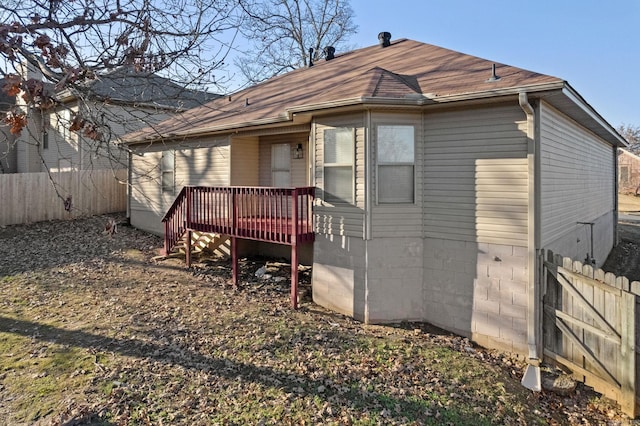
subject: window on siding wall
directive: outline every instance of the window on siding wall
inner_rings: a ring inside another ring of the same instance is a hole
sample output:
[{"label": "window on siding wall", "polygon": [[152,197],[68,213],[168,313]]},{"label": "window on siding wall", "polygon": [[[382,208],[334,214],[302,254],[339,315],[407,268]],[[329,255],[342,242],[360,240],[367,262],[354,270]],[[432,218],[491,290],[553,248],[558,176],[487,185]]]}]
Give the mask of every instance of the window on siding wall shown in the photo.
[{"label": "window on siding wall", "polygon": [[629,183],[629,170],[628,166],[621,166],[620,169],[620,181],[623,183]]},{"label": "window on siding wall", "polygon": [[331,203],[354,203],[354,180],[353,176],[354,150],[354,128],[334,128],[324,130],[324,200]]},{"label": "window on siding wall", "polygon": [[161,159],[161,178],[162,192],[164,193],[175,194],[175,151],[163,151]]},{"label": "window on siding wall", "polygon": [[378,125],[377,130],[377,195],[378,203],[414,203],[415,146],[414,127],[405,125]]}]

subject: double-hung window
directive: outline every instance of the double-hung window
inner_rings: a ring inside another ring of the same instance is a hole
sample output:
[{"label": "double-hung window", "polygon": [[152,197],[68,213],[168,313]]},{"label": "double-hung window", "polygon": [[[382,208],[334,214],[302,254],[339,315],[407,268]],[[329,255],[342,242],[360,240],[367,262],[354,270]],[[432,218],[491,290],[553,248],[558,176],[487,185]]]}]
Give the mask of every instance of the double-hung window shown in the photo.
[{"label": "double-hung window", "polygon": [[324,200],[330,203],[354,203],[354,128],[332,128],[324,130]]},{"label": "double-hung window", "polygon": [[175,194],[175,151],[171,150],[169,151],[164,151],[162,152],[160,168],[161,168],[161,182],[162,192],[164,193]]},{"label": "double-hung window", "polygon": [[410,125],[377,125],[377,199],[379,204],[390,203],[414,203],[415,146],[414,127]]}]

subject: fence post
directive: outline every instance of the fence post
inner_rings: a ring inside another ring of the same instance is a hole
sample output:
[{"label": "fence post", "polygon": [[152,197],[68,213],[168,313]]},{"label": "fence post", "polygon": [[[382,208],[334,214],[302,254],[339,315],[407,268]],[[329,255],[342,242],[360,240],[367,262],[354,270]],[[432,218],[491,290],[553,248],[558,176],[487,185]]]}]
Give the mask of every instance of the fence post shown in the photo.
[{"label": "fence post", "polygon": [[621,302],[621,349],[620,370],[621,392],[621,399],[620,404],[623,411],[633,419],[636,415],[636,391],[637,387],[636,378],[636,363],[635,342],[636,296],[623,290]]}]

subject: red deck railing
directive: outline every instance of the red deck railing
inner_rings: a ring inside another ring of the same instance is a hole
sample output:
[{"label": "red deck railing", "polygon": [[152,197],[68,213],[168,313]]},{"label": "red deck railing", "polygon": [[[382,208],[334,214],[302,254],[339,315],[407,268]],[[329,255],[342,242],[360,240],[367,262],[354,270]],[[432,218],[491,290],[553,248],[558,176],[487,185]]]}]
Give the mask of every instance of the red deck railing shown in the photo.
[{"label": "red deck railing", "polygon": [[168,254],[187,231],[209,232],[247,239],[290,245],[295,245],[314,240],[312,208],[315,191],[315,187],[285,188],[263,187],[215,187],[187,186],[182,189],[162,220],[164,224],[165,235],[164,250]]}]

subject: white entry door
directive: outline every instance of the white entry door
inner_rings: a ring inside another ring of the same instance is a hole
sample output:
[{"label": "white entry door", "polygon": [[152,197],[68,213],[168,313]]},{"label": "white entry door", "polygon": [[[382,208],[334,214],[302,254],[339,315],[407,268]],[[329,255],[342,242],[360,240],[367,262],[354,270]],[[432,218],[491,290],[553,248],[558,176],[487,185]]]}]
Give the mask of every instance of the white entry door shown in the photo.
[{"label": "white entry door", "polygon": [[291,187],[291,144],[273,144],[271,151],[271,165],[272,181],[271,183],[273,187]]}]

